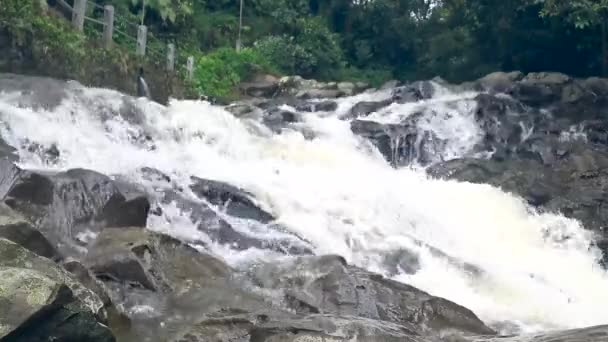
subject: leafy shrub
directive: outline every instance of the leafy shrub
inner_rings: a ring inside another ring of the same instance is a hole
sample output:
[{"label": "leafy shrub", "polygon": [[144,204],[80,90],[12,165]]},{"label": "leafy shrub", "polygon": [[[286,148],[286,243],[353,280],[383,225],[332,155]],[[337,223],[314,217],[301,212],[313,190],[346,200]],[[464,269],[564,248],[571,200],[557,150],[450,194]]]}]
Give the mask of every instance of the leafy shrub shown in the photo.
[{"label": "leafy shrub", "polygon": [[337,36],[329,30],[325,24],[318,19],[309,17],[297,20],[296,28],[294,36],[269,36],[255,43],[256,49],[281,71],[288,74],[297,74],[306,77],[317,77],[327,79],[332,77],[343,65],[344,55],[338,43]]},{"label": "leafy shrub", "polygon": [[344,66],[344,54],[338,42],[338,36],[330,31],[323,21],[316,18],[307,18],[298,19],[297,26],[296,42],[310,57],[308,64],[311,67],[301,69],[302,76],[310,76],[315,75],[322,79],[326,79],[331,78],[333,73]]},{"label": "leafy shrub", "polygon": [[269,36],[255,43],[255,49],[280,71],[286,74],[307,74],[315,66],[311,64],[315,58],[301,46],[296,43],[293,37],[283,36]]},{"label": "leafy shrub", "polygon": [[230,98],[234,89],[240,82],[249,78],[256,72],[261,71],[269,71],[272,69],[262,55],[254,49],[248,48],[243,49],[239,52],[230,48],[222,48],[214,51],[199,58],[196,67],[194,79],[195,86],[200,94],[216,98],[223,99]]}]

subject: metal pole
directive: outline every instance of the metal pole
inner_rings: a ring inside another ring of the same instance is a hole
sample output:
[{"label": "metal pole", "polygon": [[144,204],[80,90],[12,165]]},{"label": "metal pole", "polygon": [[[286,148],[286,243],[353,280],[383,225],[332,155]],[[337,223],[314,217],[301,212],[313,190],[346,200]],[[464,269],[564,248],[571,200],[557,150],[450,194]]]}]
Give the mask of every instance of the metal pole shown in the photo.
[{"label": "metal pole", "polygon": [[239,26],[238,37],[236,45],[236,50],[238,53],[241,49],[241,38],[242,24],[243,6],[243,0],[240,0],[240,9],[239,22]]},{"label": "metal pole", "polygon": [[112,47],[113,39],[114,17],[114,7],[111,5],[106,5],[104,8],[104,21],[103,42],[104,48],[108,49]]}]

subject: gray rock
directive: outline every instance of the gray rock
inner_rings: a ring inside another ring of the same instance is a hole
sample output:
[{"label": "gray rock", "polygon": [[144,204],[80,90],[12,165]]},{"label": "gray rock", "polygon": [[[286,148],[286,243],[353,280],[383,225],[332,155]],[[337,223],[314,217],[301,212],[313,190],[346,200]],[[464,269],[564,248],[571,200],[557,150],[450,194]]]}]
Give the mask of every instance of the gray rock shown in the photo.
[{"label": "gray rock", "polygon": [[359,317],[390,322],[406,326],[414,325],[427,334],[455,331],[477,334],[495,334],[473,312],[459,305],[438,297],[434,297],[409,285],[386,279],[380,276],[346,264],[343,258],[336,256],[324,256],[320,257],[300,257],[280,263],[262,264],[255,268],[252,275],[256,284],[264,288],[275,289],[283,292],[285,303],[298,314],[313,314],[320,313]]},{"label": "gray rock", "polygon": [[193,286],[201,286],[216,279],[226,279],[230,274],[230,268],[218,260],[208,255],[201,253],[177,240],[165,235],[152,233],[140,228],[126,228],[122,229],[107,229],[102,232],[91,247],[84,264],[97,276],[108,281],[115,281],[152,291],[165,292],[180,292],[189,290]]},{"label": "gray rock", "polygon": [[0,74],[0,92],[21,92],[16,104],[23,107],[52,110],[61,104],[61,103],[67,96],[68,90],[76,89],[82,86],[74,81],[63,81],[44,77],[28,76],[12,74]]},{"label": "gray rock", "polygon": [[397,80],[390,80],[386,82],[381,86],[380,86],[379,90],[383,90],[392,89],[397,87],[401,85],[401,82]]},{"label": "gray rock", "polygon": [[104,321],[107,316],[104,303],[95,293],[84,286],[78,281],[68,272],[52,261],[46,258],[41,257],[26,249],[6,239],[0,238],[0,267],[27,269],[38,272],[57,283],[66,285],[78,300],[81,310],[90,312]]},{"label": "gray rock", "polygon": [[267,223],[275,219],[272,215],[258,206],[254,201],[254,196],[244,190],[222,182],[218,181],[203,179],[196,177],[192,177],[193,184],[189,188],[198,196],[205,199],[215,205],[225,208],[227,214],[238,217],[255,220],[263,223]]},{"label": "gray rock", "polygon": [[426,165],[432,162],[440,153],[445,143],[441,140],[431,131],[423,130],[418,128],[416,122],[421,115],[415,114],[400,124],[387,124],[366,120],[353,120],[350,124],[352,132],[369,140],[379,151],[391,165],[398,167],[399,166],[408,165],[415,161],[422,165]]},{"label": "gray rock", "polygon": [[202,342],[206,341],[229,342],[343,342],[351,341],[370,342],[434,342],[439,340],[434,338],[423,338],[413,328],[377,321],[354,317],[343,317],[332,315],[312,315],[301,317],[284,313],[280,314],[245,314],[207,318],[199,322],[187,331],[170,341],[175,342]]},{"label": "gray rock", "polygon": [[315,99],[336,98],[348,95],[347,93],[341,90],[335,89],[309,89],[305,90],[301,90],[296,93],[296,98],[301,99]]},{"label": "gray rock", "polygon": [[394,89],[392,95],[392,99],[394,102],[401,103],[416,102],[418,101],[432,98],[435,92],[435,88],[431,81],[417,81],[410,84],[405,85]]},{"label": "gray rock", "polygon": [[23,268],[7,267],[0,267],[0,302],[3,306],[0,310],[0,338],[4,341],[47,341],[50,336],[56,341],[81,341],[104,342],[116,341],[109,329],[98,322],[93,314],[85,309],[73,295],[69,287],[62,283],[48,277],[40,272]]},{"label": "gray rock", "polygon": [[[211,241],[223,245],[227,245],[236,250],[246,250],[252,248],[265,249],[275,251],[283,254],[294,255],[311,254],[311,244],[281,228],[273,225],[269,225],[264,228],[274,232],[275,237],[271,239],[267,238],[262,239],[253,235],[238,230],[229,223],[205,203],[188,198],[182,194],[174,191],[166,191],[162,200],[165,203],[174,203],[181,211],[189,213],[191,220],[197,223],[199,230],[205,232]],[[195,244],[206,246],[208,243],[201,241],[190,241]],[[255,222],[250,221],[249,224],[255,224]]]},{"label": "gray rock", "polygon": [[54,174],[50,174],[21,170],[7,160],[0,160],[0,168],[3,172],[3,178],[0,178],[0,196],[7,205],[33,223],[63,255],[79,255],[89,242],[89,236],[94,236],[102,227],[146,226],[150,205],[146,195],[117,182],[112,181],[109,177],[90,170],[76,169]]},{"label": "gray rock", "polygon": [[59,260],[63,257],[61,255],[46,238],[43,234],[33,227],[32,224],[19,214],[4,204],[0,203],[0,236],[22,246],[36,254],[54,260]]},{"label": "gray rock", "polygon": [[296,105],[296,109],[299,111],[309,112],[313,112],[324,111],[329,112],[337,110],[338,104],[334,101],[325,100],[327,101],[313,102],[306,102]]},{"label": "gray rock", "polygon": [[382,101],[366,101],[360,102],[351,108],[347,116],[340,118],[343,119],[349,119],[367,116],[372,113],[391,104],[393,100],[390,99]]},{"label": "gray rock", "polygon": [[257,97],[272,97],[278,92],[279,88],[279,80],[275,77],[268,75],[259,75],[249,82],[240,83],[239,87],[242,93],[250,96]]},{"label": "gray rock", "polygon": [[470,338],[464,339],[463,342],[608,342],[608,326],[602,325],[603,326],[598,326],[576,329],[556,331],[545,333],[528,334],[519,336],[514,336],[498,338],[490,338],[486,337]]},{"label": "gray rock", "polygon": [[16,153],[16,149],[12,146],[8,144],[0,137],[0,159],[7,159],[12,162],[18,161],[19,157]]},{"label": "gray rock", "polygon": [[483,77],[477,81],[483,88],[491,90],[491,91],[500,93],[505,92],[512,86],[514,82],[520,81],[524,76],[522,72],[516,71],[511,72],[495,72],[487,75]]}]

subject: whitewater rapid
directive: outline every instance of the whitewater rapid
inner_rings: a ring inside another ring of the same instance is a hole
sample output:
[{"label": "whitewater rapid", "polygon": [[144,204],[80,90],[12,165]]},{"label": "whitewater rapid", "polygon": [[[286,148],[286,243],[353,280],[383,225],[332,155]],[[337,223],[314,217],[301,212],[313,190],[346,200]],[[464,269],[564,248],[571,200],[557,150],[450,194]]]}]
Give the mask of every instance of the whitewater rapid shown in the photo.
[{"label": "whitewater rapid", "polygon": [[[174,183],[187,190],[192,175],[226,182],[241,187],[255,195],[259,205],[277,217],[277,223],[311,243],[316,254],[339,254],[351,263],[382,273],[469,308],[487,323],[496,327],[508,327],[507,331],[531,331],[589,326],[608,322],[608,276],[598,265],[599,251],[590,248],[591,236],[578,222],[557,214],[537,213],[517,197],[490,186],[431,179],[419,168],[392,168],[369,142],[353,134],[348,121],[338,118],[358,101],[383,99],[389,95],[387,90],[339,100],[337,113],[301,113],[304,120],[278,135],[255,120],[239,119],[220,107],[201,101],[173,101],[166,107],[138,98],[133,114],[126,117],[119,116],[122,95],[111,90],[85,88],[69,95],[58,107],[51,110],[29,108],[19,105],[18,94],[0,94],[0,132],[6,141],[17,148],[24,168],[51,170],[87,168],[142,184],[152,193],[167,185],[145,179],[140,169],[149,166],[169,175]],[[449,159],[466,154],[483,135],[473,116],[475,106],[474,93],[454,93],[444,90],[430,100],[416,104],[394,104],[370,116],[376,121],[397,122],[421,108],[430,112],[423,124],[449,143],[442,158]],[[171,204],[162,204],[163,216],[150,216],[149,228],[189,240],[206,238],[188,216]],[[261,258],[279,257],[267,251],[252,250],[238,252],[226,246],[212,245],[213,251],[236,266]],[[403,250],[418,257],[421,268],[414,274],[389,272],[385,258]],[[241,230],[260,236],[274,234],[251,222],[227,218]],[[32,142],[48,147],[55,145],[60,153],[54,162],[30,147]]]}]

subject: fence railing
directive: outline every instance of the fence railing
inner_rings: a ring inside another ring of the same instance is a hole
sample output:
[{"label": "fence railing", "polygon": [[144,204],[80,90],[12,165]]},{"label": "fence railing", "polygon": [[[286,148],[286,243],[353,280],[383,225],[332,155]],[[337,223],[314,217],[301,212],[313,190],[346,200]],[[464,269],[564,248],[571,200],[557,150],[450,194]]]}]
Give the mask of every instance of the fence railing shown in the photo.
[{"label": "fence railing", "polygon": [[[109,49],[113,48],[116,43],[116,38],[121,38],[134,44],[135,54],[140,57],[150,57],[165,65],[164,66],[168,72],[175,72],[177,63],[181,60],[176,54],[176,49],[174,43],[164,43],[149,34],[146,26],[129,20],[125,18],[120,19],[125,29],[119,29],[116,24],[116,14],[114,6],[108,5],[102,6],[90,0],[74,0],[73,7],[63,0],[56,1],[63,7],[71,12],[71,23],[74,28],[81,32],[85,32],[85,23],[89,22],[95,25],[95,31],[101,31],[101,41],[104,48]],[[185,63],[186,77],[190,80],[192,79],[194,70],[194,56],[188,56]],[[93,8],[92,13],[104,13],[100,18],[87,15],[87,10]],[[47,0],[38,0],[45,8],[47,5]],[[148,44],[149,40],[155,42],[154,46]],[[135,34],[128,32],[134,30]]]}]

